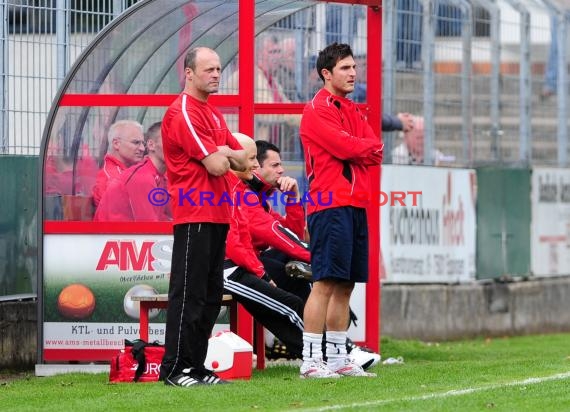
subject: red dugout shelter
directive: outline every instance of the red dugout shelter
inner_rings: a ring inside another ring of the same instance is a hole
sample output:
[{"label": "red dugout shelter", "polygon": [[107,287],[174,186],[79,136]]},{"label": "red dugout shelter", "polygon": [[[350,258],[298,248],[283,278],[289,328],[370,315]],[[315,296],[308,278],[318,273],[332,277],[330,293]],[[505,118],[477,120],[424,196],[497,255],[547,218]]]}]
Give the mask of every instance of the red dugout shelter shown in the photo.
[{"label": "red dugout shelter", "polygon": [[[102,158],[107,149],[106,135],[110,125],[119,119],[134,119],[146,127],[162,118],[163,111],[181,91],[181,68],[186,51],[197,45],[207,46],[217,51],[225,68],[238,54],[239,86],[237,93],[212,96],[212,102],[235,118],[240,132],[253,135],[256,119],[269,115],[301,114],[305,103],[263,103],[255,101],[254,69],[256,36],[283,20],[303,11],[336,5],[359,8],[365,18],[367,77],[367,100],[362,105],[374,130],[380,135],[381,123],[381,41],[382,13],[380,1],[223,1],[149,0],[137,3],[108,25],[80,56],[64,80],[47,119],[41,147],[40,206],[42,221],[39,232],[40,255],[38,333],[39,363],[109,360],[126,338],[137,338],[138,321],[129,308],[128,294],[142,285],[150,291],[166,292],[172,229],[169,222],[146,222],[101,223],[92,221],[91,189]],[[380,209],[374,205],[369,211],[370,237],[370,281],[356,297],[361,300],[360,328],[354,339],[375,350],[379,350],[380,262]],[[151,338],[160,339],[164,332],[160,312],[151,323]],[[325,44],[314,36],[304,38],[304,51]],[[370,192],[377,192],[380,185],[380,168],[375,168]],[[86,290],[87,294],[75,300],[69,297]]]}]

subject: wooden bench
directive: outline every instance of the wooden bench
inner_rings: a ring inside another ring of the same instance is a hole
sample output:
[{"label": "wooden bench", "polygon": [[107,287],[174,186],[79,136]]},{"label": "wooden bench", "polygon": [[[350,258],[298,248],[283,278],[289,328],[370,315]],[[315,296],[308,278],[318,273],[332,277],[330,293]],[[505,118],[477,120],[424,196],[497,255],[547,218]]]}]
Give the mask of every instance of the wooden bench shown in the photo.
[{"label": "wooden bench", "polygon": [[[262,325],[258,322],[229,294],[223,294],[222,306],[227,306],[230,311],[230,330],[254,346],[257,356],[257,369],[265,369],[265,353],[264,330]],[[139,302],[140,308],[140,339],[148,342],[149,322],[149,310],[155,308],[166,309],[168,305],[168,294],[159,294],[152,296],[131,296],[132,301]],[[255,343],[254,340],[254,326],[255,328]]]}]

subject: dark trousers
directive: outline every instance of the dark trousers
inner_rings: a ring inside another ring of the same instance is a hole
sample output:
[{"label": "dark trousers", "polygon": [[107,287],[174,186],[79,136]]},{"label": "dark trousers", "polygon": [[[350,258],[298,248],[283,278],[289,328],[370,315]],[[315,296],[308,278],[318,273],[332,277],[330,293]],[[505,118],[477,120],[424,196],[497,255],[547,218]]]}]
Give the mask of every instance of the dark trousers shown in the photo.
[{"label": "dark trousers", "polygon": [[167,313],[165,337],[165,352],[160,371],[161,380],[181,373],[183,369],[191,367],[203,370],[208,346],[208,341],[220,309],[223,293],[223,267],[226,237],[229,225],[224,224],[200,223],[174,225],[174,238]]},{"label": "dark trousers", "polygon": [[304,302],[299,297],[274,286],[239,267],[225,279],[224,284],[226,292],[231,294],[253,317],[285,344],[291,353],[300,356],[302,352],[302,344]]},{"label": "dark trousers", "polygon": [[311,283],[306,280],[302,279],[293,278],[286,274],[284,265],[292,259],[283,252],[276,249],[269,249],[262,252],[260,256],[260,259],[263,264],[266,271],[274,281],[278,287],[299,297],[306,303],[311,290]]}]

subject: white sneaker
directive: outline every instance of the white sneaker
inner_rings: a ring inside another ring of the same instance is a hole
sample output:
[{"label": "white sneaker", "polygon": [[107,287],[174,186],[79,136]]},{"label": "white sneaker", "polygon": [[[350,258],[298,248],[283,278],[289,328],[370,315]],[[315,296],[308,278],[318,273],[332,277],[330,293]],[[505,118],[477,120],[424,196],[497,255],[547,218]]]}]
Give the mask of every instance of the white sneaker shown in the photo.
[{"label": "white sneaker", "polygon": [[362,367],[365,370],[369,368],[374,366],[380,362],[381,358],[379,354],[362,350],[360,347],[356,346],[352,350],[348,356],[350,360]]},{"label": "white sneaker", "polygon": [[339,378],[342,376],[329,369],[325,362],[321,361],[305,362],[304,361],[300,369],[300,378],[304,379],[321,378]]},{"label": "white sneaker", "polygon": [[340,367],[336,368],[331,365],[331,369],[333,369],[336,374],[343,376],[368,377],[374,377],[378,376],[374,373],[367,372],[359,365],[349,358],[346,358],[344,362]]}]

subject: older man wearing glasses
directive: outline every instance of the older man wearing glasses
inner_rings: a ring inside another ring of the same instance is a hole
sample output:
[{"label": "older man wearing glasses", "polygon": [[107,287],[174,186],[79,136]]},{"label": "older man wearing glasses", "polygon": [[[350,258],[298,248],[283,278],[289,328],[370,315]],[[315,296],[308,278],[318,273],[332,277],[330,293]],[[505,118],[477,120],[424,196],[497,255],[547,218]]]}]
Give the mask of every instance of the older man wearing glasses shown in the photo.
[{"label": "older man wearing glasses", "polygon": [[131,120],[120,120],[111,125],[108,134],[108,151],[104,158],[103,168],[97,173],[96,182],[92,192],[94,204],[97,208],[110,180],[117,177],[126,169],[142,161],[145,153],[145,146],[143,126],[138,122]]},{"label": "older man wearing glasses", "polygon": [[162,145],[161,122],[156,122],[150,126],[145,135],[147,155],[143,161],[134,165],[122,172],[119,178],[110,180],[96,211],[93,221],[171,221],[171,210],[166,189],[167,183],[165,174],[166,170]]}]

